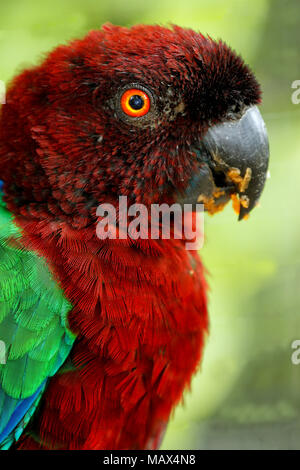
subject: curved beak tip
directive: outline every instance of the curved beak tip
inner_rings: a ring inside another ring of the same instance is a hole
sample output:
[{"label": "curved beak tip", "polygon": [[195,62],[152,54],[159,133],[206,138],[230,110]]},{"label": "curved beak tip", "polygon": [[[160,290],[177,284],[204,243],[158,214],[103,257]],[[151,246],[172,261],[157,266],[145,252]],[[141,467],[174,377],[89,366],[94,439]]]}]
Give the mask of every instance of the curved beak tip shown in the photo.
[{"label": "curved beak tip", "polygon": [[212,161],[212,172],[223,172],[226,176],[226,187],[232,186],[232,193],[237,196],[240,203],[239,209],[235,203],[235,209],[239,212],[239,216],[238,220],[246,219],[251,210],[257,206],[259,200],[268,176],[269,150],[269,142],[266,127],[263,119],[257,107],[254,106],[247,109],[239,119],[232,121],[227,121],[210,128],[204,137],[203,142],[206,151],[210,154]]}]

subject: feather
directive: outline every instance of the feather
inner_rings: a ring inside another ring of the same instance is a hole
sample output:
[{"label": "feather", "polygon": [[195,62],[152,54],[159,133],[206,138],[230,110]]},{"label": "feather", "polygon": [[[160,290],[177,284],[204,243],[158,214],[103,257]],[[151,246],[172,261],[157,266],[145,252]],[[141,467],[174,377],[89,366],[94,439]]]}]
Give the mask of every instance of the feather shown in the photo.
[{"label": "feather", "polygon": [[0,446],[2,441],[3,448],[8,448],[15,440],[19,438],[34,412],[46,385],[48,377],[52,376],[61,366],[70,352],[75,336],[68,330],[66,316],[71,307],[54,280],[45,262],[34,253],[20,247],[20,230],[16,228],[9,213],[0,201],[0,338],[5,344],[7,352],[6,364],[0,364]]}]

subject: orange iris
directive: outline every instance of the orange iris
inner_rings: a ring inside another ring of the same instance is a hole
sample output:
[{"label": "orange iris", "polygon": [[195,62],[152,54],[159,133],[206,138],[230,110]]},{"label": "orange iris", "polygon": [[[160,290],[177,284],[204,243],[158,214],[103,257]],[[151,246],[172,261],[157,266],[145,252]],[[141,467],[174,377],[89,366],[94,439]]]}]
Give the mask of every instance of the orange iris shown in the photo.
[{"label": "orange iris", "polygon": [[150,106],[150,99],[148,95],[144,91],[137,89],[129,89],[122,95],[121,100],[121,107],[124,113],[132,117],[139,117],[143,116],[149,112]]}]

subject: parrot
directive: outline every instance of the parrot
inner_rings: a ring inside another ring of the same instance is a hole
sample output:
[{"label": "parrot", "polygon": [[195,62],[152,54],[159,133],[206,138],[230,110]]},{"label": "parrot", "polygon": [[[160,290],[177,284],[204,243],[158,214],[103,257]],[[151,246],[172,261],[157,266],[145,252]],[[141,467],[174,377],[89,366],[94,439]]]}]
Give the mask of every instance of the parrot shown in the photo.
[{"label": "parrot", "polygon": [[0,211],[0,340],[5,346],[5,356],[0,362],[0,449],[5,450],[152,450],[160,448],[170,417],[183,397],[200,365],[209,328],[206,272],[198,251],[187,249],[183,240],[171,235],[169,239],[135,238],[128,236],[100,238],[96,234],[98,204],[107,203],[116,206],[120,196],[127,197],[128,203],[149,207],[154,204],[191,204],[193,214],[198,203],[211,215],[222,210],[231,200],[240,220],[246,219],[260,199],[268,174],[269,146],[266,127],[258,107],[262,100],[261,88],[254,74],[240,56],[224,42],[180,26],[138,25],[127,27],[106,23],[99,29],[59,46],[43,57],[39,63],[20,72],[9,84],[0,117],[0,177],[2,181]]}]

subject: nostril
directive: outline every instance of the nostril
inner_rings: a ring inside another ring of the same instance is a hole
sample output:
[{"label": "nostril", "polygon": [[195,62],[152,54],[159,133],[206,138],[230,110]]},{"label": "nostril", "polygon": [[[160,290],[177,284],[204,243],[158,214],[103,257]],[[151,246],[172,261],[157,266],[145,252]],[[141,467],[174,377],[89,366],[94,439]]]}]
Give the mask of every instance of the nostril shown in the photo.
[{"label": "nostril", "polygon": [[228,186],[228,183],[226,182],[226,178],[225,174],[221,171],[214,171],[213,169],[212,173],[215,185],[217,186],[215,187],[223,187]]}]

